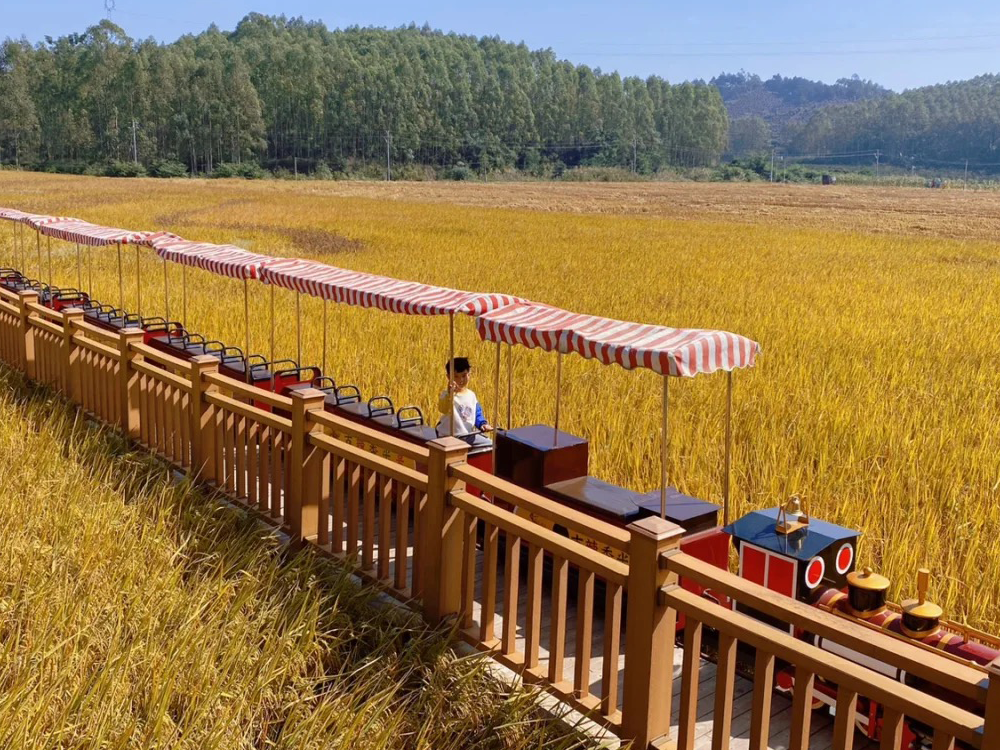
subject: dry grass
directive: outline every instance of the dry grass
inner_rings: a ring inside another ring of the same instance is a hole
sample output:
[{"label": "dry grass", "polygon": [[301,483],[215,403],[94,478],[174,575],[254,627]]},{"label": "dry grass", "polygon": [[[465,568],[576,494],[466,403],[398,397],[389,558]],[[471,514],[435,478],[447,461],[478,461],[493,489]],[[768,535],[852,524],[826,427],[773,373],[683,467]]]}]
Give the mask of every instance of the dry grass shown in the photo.
[{"label": "dry grass", "polygon": [[456,658],[443,638],[412,614],[373,603],[373,595],[307,552],[289,561],[275,539],[239,512],[210,501],[185,484],[175,485],[167,468],[142,453],[130,451],[113,431],[87,424],[45,389],[32,389],[5,368],[0,368],[0,481],[7,490],[0,506],[0,523],[6,531],[0,541],[0,748],[189,748],[193,750],[264,748],[430,749],[479,747],[515,750],[578,747],[578,740],[540,719],[525,693],[510,694],[485,675],[481,658]]},{"label": "dry grass", "polygon": [[[234,243],[272,254],[312,256],[342,266],[449,286],[511,292],[584,312],[679,326],[725,328],[756,338],[765,348],[757,370],[736,376],[735,511],[775,505],[794,491],[806,494],[815,515],[864,530],[861,560],[892,576],[896,599],[913,593],[915,567],[928,564],[939,574],[933,593],[955,618],[993,629],[1000,625],[1000,466],[999,391],[995,365],[998,274],[996,237],[1000,216],[995,194],[862,188],[676,184],[583,185],[517,184],[489,185],[115,181],[5,173],[0,176],[0,203],[134,228],[169,229],[191,238]],[[592,438],[592,473],[634,489],[649,490],[657,483],[659,382],[649,373],[630,373],[570,357],[565,360],[564,429]],[[432,406],[447,353],[446,321],[330,307],[328,368],[340,381],[360,384],[366,394],[391,394],[398,402]],[[723,379],[672,383],[671,481],[692,494],[718,501],[721,493]],[[190,327],[242,346],[242,295],[238,284],[191,272]],[[514,424],[552,420],[555,358],[521,350],[515,352]],[[478,364],[475,388],[491,413],[493,349],[477,341],[469,322],[461,322],[458,343]],[[118,302],[114,251],[95,251],[96,296]],[[278,293],[280,355],[295,354],[294,294]],[[306,299],[305,360],[321,360],[322,306]],[[163,312],[163,270],[143,255],[145,311]],[[268,352],[267,293],[254,288],[252,349]],[[76,283],[73,249],[57,246],[57,283]],[[171,311],[180,311],[180,270],[170,267]],[[135,308],[134,255],[128,254],[126,303]],[[0,226],[0,252],[10,253],[10,232]],[[327,252],[332,237],[342,238],[345,251]]]}]

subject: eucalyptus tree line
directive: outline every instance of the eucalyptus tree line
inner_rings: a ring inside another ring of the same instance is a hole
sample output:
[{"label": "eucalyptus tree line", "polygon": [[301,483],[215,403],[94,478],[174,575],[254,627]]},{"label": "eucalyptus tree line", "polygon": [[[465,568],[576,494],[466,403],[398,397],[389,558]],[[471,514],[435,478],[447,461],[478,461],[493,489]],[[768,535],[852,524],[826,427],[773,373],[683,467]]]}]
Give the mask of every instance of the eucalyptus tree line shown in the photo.
[{"label": "eucalyptus tree line", "polygon": [[679,161],[696,164],[715,162],[726,147],[728,120],[717,88],[699,83],[670,84],[660,77],[625,77],[558,59],[551,50],[536,50],[499,40],[442,33],[425,28],[328,30],[323,23],[250,14],[230,33],[213,27],[168,44],[131,40],[121,28],[107,20],[83,32],[34,44],[8,38],[0,48],[0,160],[38,165],[177,160],[193,171],[210,171],[222,162],[252,161],[274,166],[330,164],[341,169],[358,160],[384,159],[388,148],[393,161],[441,166],[462,163],[485,170],[512,167],[530,169],[544,163],[615,165],[648,172]]}]

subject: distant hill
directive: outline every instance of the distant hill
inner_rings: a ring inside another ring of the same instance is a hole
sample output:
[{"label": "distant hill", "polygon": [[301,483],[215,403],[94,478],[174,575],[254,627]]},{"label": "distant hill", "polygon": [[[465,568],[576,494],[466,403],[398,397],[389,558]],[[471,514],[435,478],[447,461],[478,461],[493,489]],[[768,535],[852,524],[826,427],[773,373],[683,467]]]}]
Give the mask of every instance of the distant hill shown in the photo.
[{"label": "distant hill", "polygon": [[854,76],[838,79],[833,85],[800,77],[784,77],[778,74],[766,80],[742,70],[737,73],[723,73],[711,79],[710,83],[718,88],[731,121],[747,118],[760,118],[770,126],[771,136],[777,144],[784,145],[789,135],[789,126],[806,122],[819,110],[828,106],[848,104],[860,101],[881,99],[890,96],[893,92],[871,81]]},{"label": "distant hill", "polygon": [[928,166],[962,168],[967,160],[971,170],[995,173],[1000,169],[1000,75],[987,74],[972,79],[911,89],[902,93],[817,110],[799,126],[790,141],[789,147],[798,153],[860,153],[879,151],[882,162],[904,167]]}]

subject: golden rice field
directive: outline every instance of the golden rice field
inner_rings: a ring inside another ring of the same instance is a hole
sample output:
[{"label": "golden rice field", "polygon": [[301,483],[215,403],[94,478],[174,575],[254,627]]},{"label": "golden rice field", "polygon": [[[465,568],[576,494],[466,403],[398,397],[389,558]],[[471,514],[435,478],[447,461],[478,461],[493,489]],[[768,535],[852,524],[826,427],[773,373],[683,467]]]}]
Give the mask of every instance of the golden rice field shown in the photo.
[{"label": "golden rice field", "polygon": [[241,511],[208,498],[141,449],[131,448],[112,430],[87,423],[72,406],[5,369],[0,370],[0,479],[6,491],[0,514],[0,716],[0,747],[21,750],[81,750],[94,748],[204,750],[330,750],[461,750],[472,747],[494,750],[569,750],[583,746],[582,738],[540,714],[529,692],[508,690],[487,674],[483,657],[456,656],[443,636],[414,613],[378,602],[373,588],[362,588],[316,554],[289,555],[280,541]]},{"label": "golden rice field", "polygon": [[[259,252],[310,257],[340,266],[453,287],[509,292],[583,312],[675,326],[722,328],[750,336],[764,347],[757,369],[735,376],[734,512],[775,505],[792,493],[803,493],[814,515],[864,530],[860,560],[889,574],[897,600],[913,594],[918,565],[935,570],[933,593],[953,618],[993,630],[1000,628],[1000,392],[996,361],[1000,307],[1000,204],[994,194],[947,191],[691,184],[588,185],[516,184],[490,185],[112,180],[0,172],[0,204],[131,228],[171,230],[191,239],[233,243]],[[660,382],[656,376],[569,357],[564,359],[563,428],[592,439],[592,474],[638,490],[652,490],[658,482]],[[448,348],[447,321],[329,306],[326,368],[341,382],[431,410],[441,387]],[[670,481],[684,491],[714,501],[721,500],[725,378],[720,376],[671,383]],[[190,271],[187,326],[242,347],[243,308],[241,284]],[[513,423],[551,422],[554,413],[555,358],[541,352],[514,350]],[[477,363],[473,386],[490,415],[494,413],[493,346],[478,342],[470,320],[458,324],[458,349]],[[147,249],[140,254],[142,311],[163,313],[164,268]],[[319,364],[323,353],[323,305],[303,297],[303,359]],[[93,251],[93,292],[100,300],[119,302],[114,249]],[[251,349],[269,352],[268,292],[251,285]],[[294,293],[277,293],[279,355],[296,355]],[[78,273],[74,248],[53,242],[56,284],[76,286]],[[125,306],[137,307],[135,249],[125,253]],[[167,267],[171,315],[181,314],[181,270]],[[10,226],[0,226],[0,261],[9,262],[14,252]],[[35,247],[30,245],[27,270],[37,271]],[[85,253],[82,284],[91,287]]]}]

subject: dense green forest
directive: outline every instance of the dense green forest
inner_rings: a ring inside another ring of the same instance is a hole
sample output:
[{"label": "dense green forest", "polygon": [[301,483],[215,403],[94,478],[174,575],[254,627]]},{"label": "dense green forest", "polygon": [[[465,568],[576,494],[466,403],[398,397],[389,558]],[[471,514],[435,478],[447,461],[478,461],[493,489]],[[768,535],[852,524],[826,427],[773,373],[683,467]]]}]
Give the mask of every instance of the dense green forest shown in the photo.
[{"label": "dense green forest", "polygon": [[857,153],[878,151],[882,162],[903,166],[962,166],[966,159],[972,168],[995,172],[1000,165],[1000,76],[985,75],[970,80],[918,88],[887,97],[819,110],[793,134],[789,147],[799,153]]},{"label": "dense green forest", "polygon": [[360,164],[424,165],[489,170],[516,168],[530,171],[584,165],[617,166],[647,173],[671,165],[695,165],[715,163],[726,148],[728,119],[717,87],[701,83],[671,84],[659,77],[625,77],[557,59],[551,50],[535,50],[496,39],[446,34],[426,28],[328,30],[322,23],[251,14],[230,33],[211,28],[168,44],[130,39],[121,28],[106,20],[84,32],[36,44],[7,39],[0,50],[0,161],[41,168],[76,169],[95,165],[140,163],[153,172],[210,172],[240,164],[300,170],[354,170]]}]

